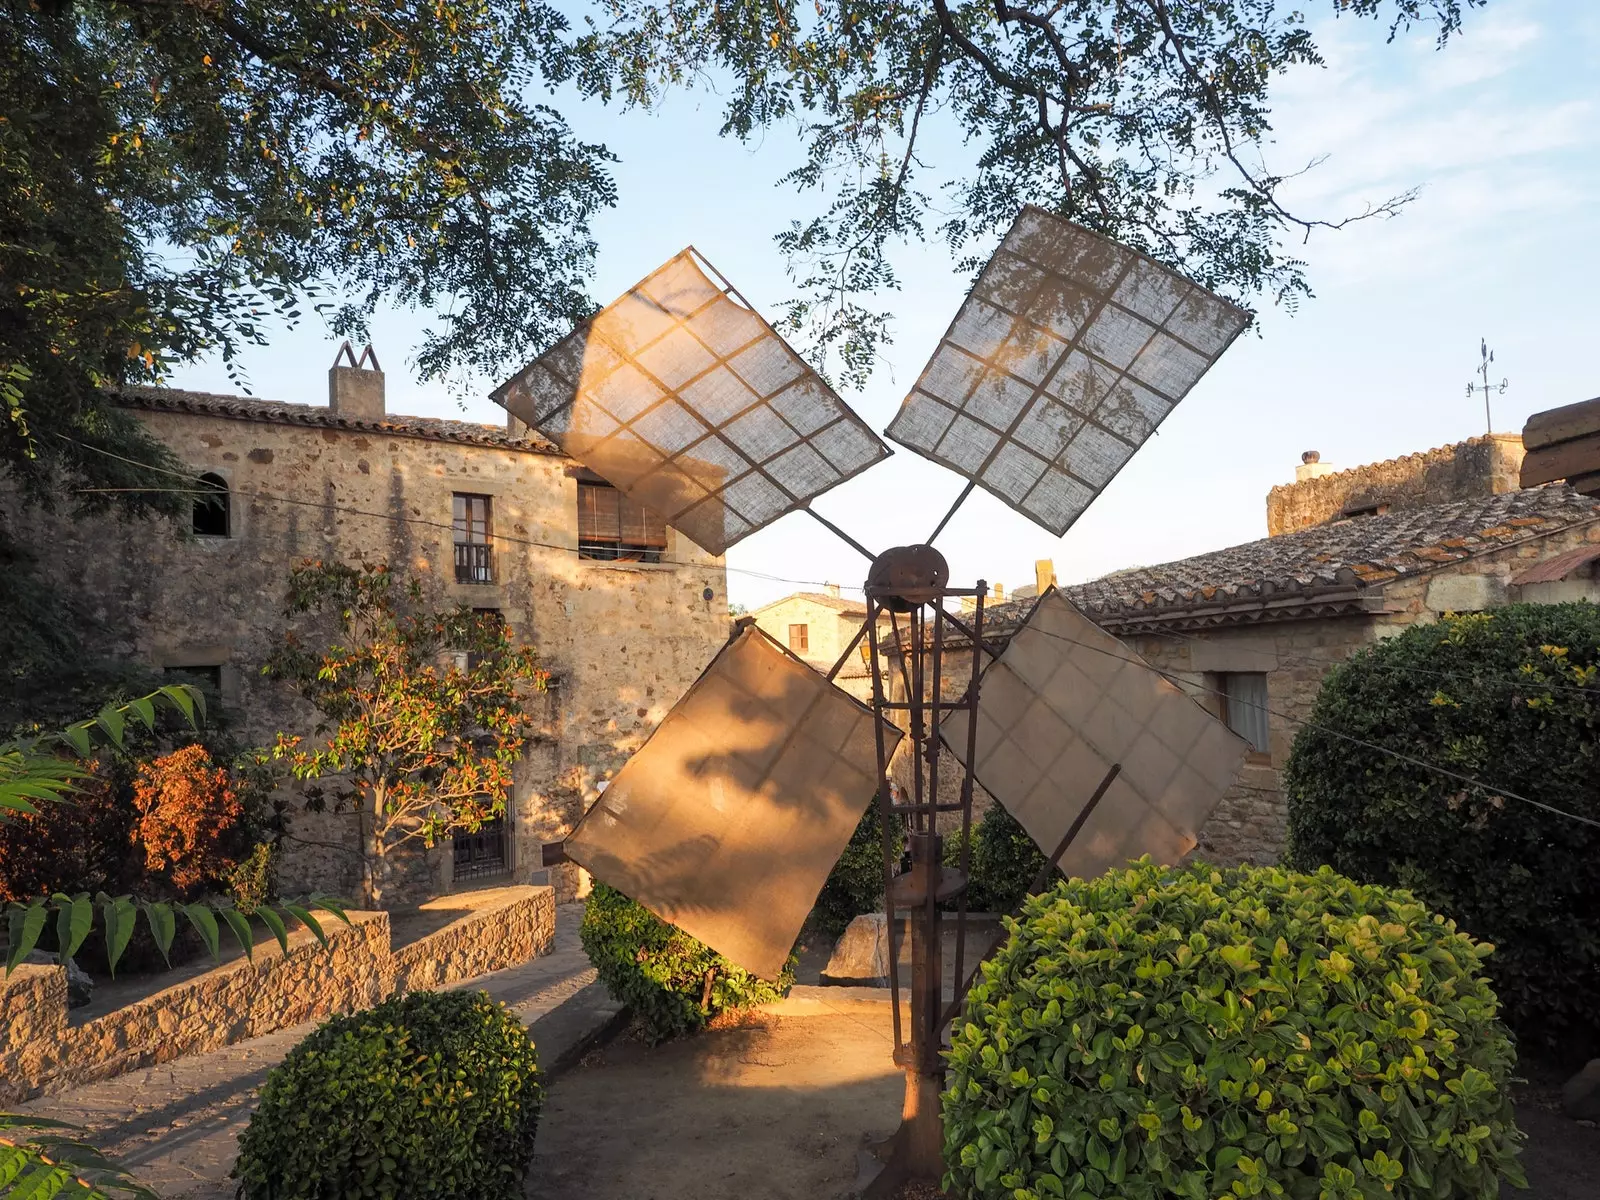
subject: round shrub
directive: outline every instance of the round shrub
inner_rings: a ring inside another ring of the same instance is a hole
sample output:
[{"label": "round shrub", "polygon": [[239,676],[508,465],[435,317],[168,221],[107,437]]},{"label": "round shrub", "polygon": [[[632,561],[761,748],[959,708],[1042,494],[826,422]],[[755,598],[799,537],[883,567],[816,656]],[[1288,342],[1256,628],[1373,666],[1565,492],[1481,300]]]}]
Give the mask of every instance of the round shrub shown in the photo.
[{"label": "round shrub", "polygon": [[482,992],[417,993],[396,997],[368,1011],[330,1019],[297,1046],[267,1077],[256,1112],[241,1140],[234,1175],[246,1200],[353,1200],[357,1198],[516,1197],[533,1146],[541,1096],[536,1052],[521,1022]]},{"label": "round shrub", "polygon": [[1296,739],[1285,773],[1291,864],[1305,870],[1324,864],[1361,881],[1401,886],[1498,949],[1487,969],[1522,1046],[1562,1051],[1581,1060],[1600,1051],[1600,870],[1600,830],[1325,732],[1329,728],[1586,818],[1600,819],[1600,609],[1588,603],[1551,606],[1520,605],[1411,628],[1352,657],[1327,677],[1311,717]]},{"label": "round shrub", "polygon": [[[858,824],[843,853],[825,883],[813,908],[812,923],[819,932],[830,937],[837,937],[857,915],[883,911],[884,893],[882,827],[878,803],[875,798]],[[897,864],[904,846],[904,828],[896,821],[896,836],[891,851]]]},{"label": "round shrub", "polygon": [[1515,1055],[1479,961],[1488,951],[1404,892],[1357,884],[1325,869],[1309,876],[1274,868],[1161,868],[1146,859],[1088,882],[1073,879],[1029,900],[1001,952],[986,965],[953,1032],[948,1089],[943,1098],[947,1187],[982,1200],[1103,1197],[1155,1200],[1261,1196],[1305,1200],[1494,1199],[1501,1179],[1522,1182],[1507,1086]]},{"label": "round shrub", "polygon": [[675,926],[668,924],[618,891],[598,882],[587,899],[580,934],[584,950],[610,994],[632,1011],[647,1040],[653,1043],[701,1029],[717,1014],[779,999],[790,989],[797,960],[792,954],[780,978],[772,983],[746,972]]},{"label": "round shrub", "polygon": [[1045,863],[1045,857],[1020,824],[1003,806],[996,801],[985,813],[974,830],[971,863],[972,882],[969,888],[968,904],[969,910],[1010,914],[1020,903]]}]

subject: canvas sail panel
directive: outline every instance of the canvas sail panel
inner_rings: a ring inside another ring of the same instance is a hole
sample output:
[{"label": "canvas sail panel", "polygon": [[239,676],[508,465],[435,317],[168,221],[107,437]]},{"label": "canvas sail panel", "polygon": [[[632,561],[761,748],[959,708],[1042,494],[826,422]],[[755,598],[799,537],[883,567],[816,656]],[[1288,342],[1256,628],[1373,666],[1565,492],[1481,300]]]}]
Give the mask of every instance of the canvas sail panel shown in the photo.
[{"label": "canvas sail panel", "polygon": [[[780,973],[818,894],[878,787],[872,711],[750,627],[723,650],[637,753],[633,755],[566,841],[566,853],[595,876],[755,974],[771,979]],[[892,753],[901,732],[885,724],[886,748]]]},{"label": "canvas sail panel", "polygon": [[[1046,592],[999,658],[985,670],[980,685],[974,778],[1012,814],[1047,855],[1055,850],[1084,804],[1114,763],[1123,768],[1059,863],[1065,874],[1086,879],[1147,853],[1163,864],[1175,862],[1195,846],[1199,830],[1234,780],[1249,746],[1222,722],[1074,608],[1059,590]],[[962,758],[966,750],[966,712],[957,712],[942,725],[945,742]]]},{"label": "canvas sail panel", "polygon": [[891,439],[967,477],[1058,536],[1064,533],[1249,322],[1249,314],[1151,259],[1031,205],[1023,210],[982,273],[886,433]]},{"label": "canvas sail panel", "polygon": [[508,411],[709,552],[716,554],[888,455],[889,449],[759,315],[705,273],[692,251],[685,250],[569,335],[492,394]]}]

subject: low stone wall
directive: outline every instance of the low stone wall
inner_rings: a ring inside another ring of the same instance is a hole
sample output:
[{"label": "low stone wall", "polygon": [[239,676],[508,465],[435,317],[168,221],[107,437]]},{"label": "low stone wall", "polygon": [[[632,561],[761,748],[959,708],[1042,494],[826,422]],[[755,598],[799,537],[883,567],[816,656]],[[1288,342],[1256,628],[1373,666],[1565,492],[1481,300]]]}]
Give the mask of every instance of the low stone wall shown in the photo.
[{"label": "low stone wall", "polygon": [[329,945],[323,949],[305,929],[291,935],[287,955],[272,941],[255,947],[253,961],[241,958],[80,1025],[68,1024],[65,970],[59,966],[22,966],[0,985],[0,1104],[7,1104],[220,1047],[328,1015],[367,1008],[398,992],[436,987],[521,963],[548,950],[554,935],[554,894],[549,887],[507,888],[504,901],[475,910],[394,953],[387,912],[350,912],[350,926],[328,916],[322,923]]}]

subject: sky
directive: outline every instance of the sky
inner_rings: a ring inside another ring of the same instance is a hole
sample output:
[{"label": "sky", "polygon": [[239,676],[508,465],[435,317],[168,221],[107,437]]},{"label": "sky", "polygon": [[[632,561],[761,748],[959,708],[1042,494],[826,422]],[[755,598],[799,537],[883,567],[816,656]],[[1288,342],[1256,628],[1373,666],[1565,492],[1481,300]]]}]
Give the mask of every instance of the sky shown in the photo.
[{"label": "sky", "polygon": [[[1265,536],[1265,493],[1290,480],[1304,450],[1339,468],[1416,452],[1485,432],[1483,400],[1466,396],[1484,337],[1496,354],[1490,380],[1510,382],[1492,401],[1495,432],[1518,432],[1530,413],[1600,395],[1600,62],[1600,5],[1588,0],[1491,0],[1442,51],[1426,28],[1385,43],[1385,25],[1348,19],[1313,22],[1327,65],[1294,71],[1275,85],[1269,166],[1287,170],[1324,158],[1285,193],[1295,212],[1338,218],[1415,186],[1420,195],[1399,217],[1320,232],[1298,248],[1315,295],[1291,314],[1268,306],[1070,530],[1059,539],[977,490],[938,539],[958,586],[983,578],[1011,589],[1033,581],[1035,560],[1051,559],[1061,582],[1077,582],[1130,566],[1156,564]],[[677,93],[652,114],[562,104],[579,136],[605,142],[618,156],[619,203],[594,222],[601,249],[591,295],[604,304],[688,244],[694,244],[770,319],[793,292],[772,239],[784,220],[805,211],[777,181],[799,158],[799,136],[773,129],[753,145],[718,137],[720,98],[710,93]],[[897,314],[885,361],[866,388],[843,397],[875,429],[887,426],[970,286],[939,245],[903,247],[893,256],[905,286],[885,304]],[[873,549],[923,540],[964,484],[952,473],[898,447],[893,457],[815,501],[814,507]],[[751,607],[828,581],[859,589],[867,563],[811,517],[795,512],[740,543],[727,554],[729,600]],[[505,414],[481,392],[464,402],[442,383],[419,383],[409,362],[427,315],[383,309],[374,318],[374,344],[385,367],[389,412],[501,423]],[[245,354],[253,394],[275,400],[322,404],[337,342],[314,317]],[[206,361],[175,373],[174,386],[234,392],[221,363]],[[949,138],[937,147],[954,171],[970,151]]]}]

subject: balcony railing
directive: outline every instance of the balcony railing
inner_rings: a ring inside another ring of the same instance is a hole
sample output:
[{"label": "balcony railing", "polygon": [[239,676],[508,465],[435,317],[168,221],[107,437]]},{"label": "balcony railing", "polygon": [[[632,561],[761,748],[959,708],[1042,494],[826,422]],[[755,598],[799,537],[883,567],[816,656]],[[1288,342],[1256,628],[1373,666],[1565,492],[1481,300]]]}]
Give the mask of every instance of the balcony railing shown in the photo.
[{"label": "balcony railing", "polygon": [[493,546],[486,544],[457,542],[454,547],[455,579],[457,583],[472,584],[490,584],[494,583],[493,566]]}]

